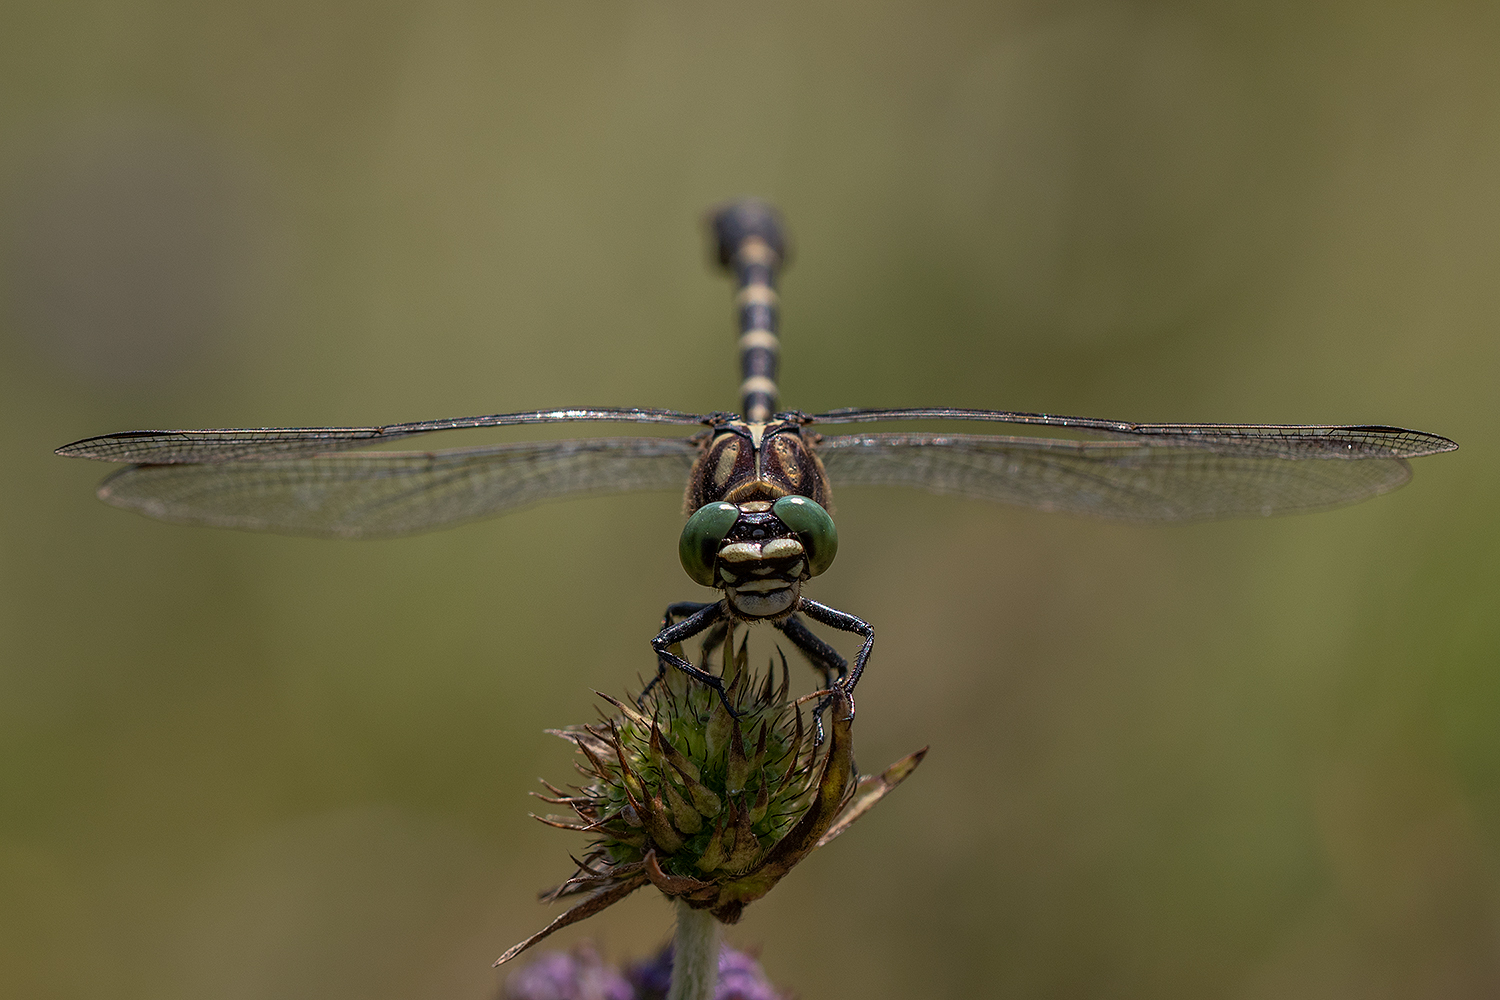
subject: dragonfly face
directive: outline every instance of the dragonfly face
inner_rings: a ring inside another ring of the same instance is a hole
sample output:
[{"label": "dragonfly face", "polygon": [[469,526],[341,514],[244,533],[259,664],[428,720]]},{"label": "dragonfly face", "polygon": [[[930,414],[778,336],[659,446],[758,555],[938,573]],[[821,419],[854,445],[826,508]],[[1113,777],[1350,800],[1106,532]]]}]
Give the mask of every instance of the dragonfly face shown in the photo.
[{"label": "dragonfly face", "polygon": [[823,507],[805,496],[786,495],[773,502],[758,500],[733,504],[720,500],[703,506],[689,519],[680,538],[679,553],[685,570],[698,583],[724,590],[730,610],[739,618],[750,620],[786,618],[798,604],[801,582],[826,570],[837,553],[837,533],[831,518]]}]

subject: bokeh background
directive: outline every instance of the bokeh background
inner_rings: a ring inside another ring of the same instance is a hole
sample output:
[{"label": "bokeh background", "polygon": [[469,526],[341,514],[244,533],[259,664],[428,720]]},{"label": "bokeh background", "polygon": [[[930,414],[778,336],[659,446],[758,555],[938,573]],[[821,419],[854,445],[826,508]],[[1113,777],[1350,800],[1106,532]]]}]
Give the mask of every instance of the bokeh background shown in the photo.
[{"label": "bokeh background", "polygon": [[[797,245],[784,285],[784,401],[809,410],[851,405],[993,406],[1135,419],[1394,423],[1450,434],[1463,450],[1419,462],[1411,486],[1358,508],[1297,518],[1166,529],[1114,527],[917,494],[851,490],[837,494],[843,553],[814,596],[874,622],[880,643],[860,696],[860,762],[872,769],[930,742],[925,768],[834,848],[811,859],[729,933],[802,997],[1488,997],[1500,994],[1500,443],[1500,8],[1491,2],[1046,3],[419,3],[22,1],[0,14],[0,995],[21,998],[487,998],[500,988],[492,957],[551,918],[533,894],[563,876],[582,840],[529,821],[535,777],[567,778],[570,750],[540,730],[593,717],[592,688],[619,693],[651,665],[647,644],[665,603],[697,594],[677,565],[678,499],[668,494],[579,500],[406,541],[333,543],[171,527],[98,504],[91,489],[107,468],[50,454],[72,438],[138,427],[369,423],[574,404],[727,408],[736,383],[729,287],[709,266],[698,218],[722,197],[756,192],[783,206]],[[645,892],[555,941],[595,940],[611,956],[639,955],[666,939],[672,911]]]}]

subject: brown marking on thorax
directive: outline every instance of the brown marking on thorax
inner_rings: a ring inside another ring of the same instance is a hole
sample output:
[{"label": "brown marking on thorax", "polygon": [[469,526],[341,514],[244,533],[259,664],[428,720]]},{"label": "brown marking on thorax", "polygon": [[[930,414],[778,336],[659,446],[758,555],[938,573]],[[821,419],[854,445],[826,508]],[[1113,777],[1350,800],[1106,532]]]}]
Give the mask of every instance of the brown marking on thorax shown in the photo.
[{"label": "brown marking on thorax", "polygon": [[685,510],[690,513],[709,503],[723,501],[738,503],[753,501],[773,501],[787,495],[805,495],[827,509],[831,507],[831,494],[824,469],[814,450],[814,443],[803,438],[801,424],[791,421],[773,421],[761,426],[736,420],[717,426],[706,442],[689,478],[685,499]]}]

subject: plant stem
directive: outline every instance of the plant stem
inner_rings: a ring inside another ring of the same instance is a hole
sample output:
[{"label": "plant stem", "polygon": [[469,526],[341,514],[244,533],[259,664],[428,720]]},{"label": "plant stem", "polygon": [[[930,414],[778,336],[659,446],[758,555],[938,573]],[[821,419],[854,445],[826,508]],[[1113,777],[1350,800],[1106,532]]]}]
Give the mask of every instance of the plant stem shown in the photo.
[{"label": "plant stem", "polygon": [[692,909],[684,900],[678,900],[671,986],[666,1000],[714,1000],[716,991],[719,953],[719,921],[707,910]]}]

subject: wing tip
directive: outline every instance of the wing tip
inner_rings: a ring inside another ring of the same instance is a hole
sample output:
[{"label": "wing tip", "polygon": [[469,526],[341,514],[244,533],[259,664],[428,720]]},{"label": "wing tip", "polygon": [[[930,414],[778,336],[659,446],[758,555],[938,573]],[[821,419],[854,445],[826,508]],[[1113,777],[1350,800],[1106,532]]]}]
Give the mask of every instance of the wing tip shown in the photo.
[{"label": "wing tip", "polygon": [[98,457],[89,446],[99,438],[84,438],[55,448],[53,453],[57,456],[75,458],[94,458]]},{"label": "wing tip", "polygon": [[1430,454],[1452,452],[1458,450],[1459,446],[1457,442],[1443,436],[1434,434],[1428,436],[1437,442]]},{"label": "wing tip", "polygon": [[126,443],[134,439],[157,437],[164,434],[181,433],[168,431],[143,429],[92,436],[77,440],[54,449],[54,454],[64,457],[90,459],[114,462],[132,462],[137,460],[128,455],[128,447]]},{"label": "wing tip", "polygon": [[1459,448],[1458,443],[1442,435],[1429,432],[1396,428],[1379,427],[1374,429],[1386,432],[1397,432],[1410,438],[1409,446],[1397,453],[1398,457],[1407,458],[1414,458],[1455,451]]}]

